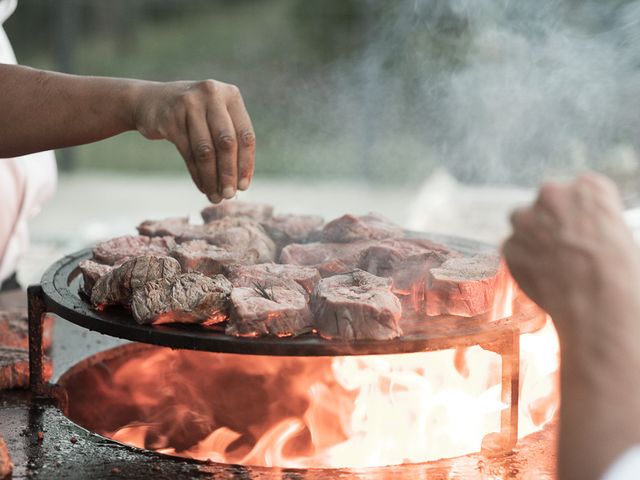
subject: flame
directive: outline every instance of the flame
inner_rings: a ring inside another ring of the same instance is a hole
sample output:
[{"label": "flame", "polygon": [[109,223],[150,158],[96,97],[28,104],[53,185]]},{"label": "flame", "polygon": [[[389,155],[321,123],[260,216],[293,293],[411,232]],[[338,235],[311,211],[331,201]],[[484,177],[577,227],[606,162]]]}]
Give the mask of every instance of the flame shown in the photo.
[{"label": "flame", "polygon": [[[501,402],[501,356],[476,346],[465,349],[392,355],[337,357],[265,357],[184,351],[153,347],[106,362],[66,381],[70,417],[82,425],[122,443],[173,455],[217,462],[274,467],[368,467],[423,462],[481,451],[483,437],[500,429],[500,412],[508,406]],[[521,437],[541,429],[552,417],[558,404],[557,373],[558,365],[558,341],[550,320],[539,332],[521,336],[521,384],[519,410],[519,433]]]}]

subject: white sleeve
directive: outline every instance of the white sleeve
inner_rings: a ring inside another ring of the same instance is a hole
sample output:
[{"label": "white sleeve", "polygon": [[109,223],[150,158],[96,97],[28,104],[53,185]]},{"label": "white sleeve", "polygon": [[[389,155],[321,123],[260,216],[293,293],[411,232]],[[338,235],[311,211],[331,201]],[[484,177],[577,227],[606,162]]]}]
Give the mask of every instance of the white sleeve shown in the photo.
[{"label": "white sleeve", "polygon": [[602,476],[601,480],[635,480],[640,479],[640,444],[632,446],[621,455],[610,465]]}]

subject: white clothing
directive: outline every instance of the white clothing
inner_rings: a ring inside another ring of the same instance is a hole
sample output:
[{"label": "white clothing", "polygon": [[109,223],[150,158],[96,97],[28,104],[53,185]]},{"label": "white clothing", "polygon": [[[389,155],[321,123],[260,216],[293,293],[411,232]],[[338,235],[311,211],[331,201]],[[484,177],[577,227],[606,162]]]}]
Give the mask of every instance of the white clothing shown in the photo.
[{"label": "white clothing", "polygon": [[600,480],[635,480],[640,479],[640,445],[634,445],[628,449],[609,466]]},{"label": "white clothing", "polygon": [[[18,261],[28,248],[29,237],[28,232],[28,220],[37,214],[43,205],[54,193],[56,184],[56,166],[53,152],[43,152],[11,159],[0,159],[0,283],[15,271]],[[16,64],[16,59],[10,44],[1,24],[12,14],[16,7],[17,0],[0,0],[0,63]]]}]

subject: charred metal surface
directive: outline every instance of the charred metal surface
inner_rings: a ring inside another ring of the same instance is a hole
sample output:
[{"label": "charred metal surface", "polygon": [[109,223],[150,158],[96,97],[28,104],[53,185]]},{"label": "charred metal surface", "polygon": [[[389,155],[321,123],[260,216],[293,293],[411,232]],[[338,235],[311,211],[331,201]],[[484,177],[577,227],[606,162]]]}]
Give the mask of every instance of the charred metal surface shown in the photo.
[{"label": "charred metal surface", "polygon": [[511,317],[495,320],[488,314],[471,318],[448,316],[428,318],[403,318],[404,336],[393,340],[377,341],[353,341],[349,342],[325,340],[313,335],[283,338],[264,337],[256,338],[245,338],[229,336],[218,330],[191,325],[138,325],[124,309],[112,308],[102,312],[96,311],[79,296],[79,279],[74,277],[79,261],[90,257],[91,251],[87,249],[65,257],[51,266],[43,276],[42,287],[48,311],[57,314],[67,320],[88,329],[115,337],[174,348],[241,354],[296,356],[336,356],[404,353],[439,350],[493,342],[502,337],[505,331],[510,331],[516,326],[524,333],[534,331],[542,327],[547,317],[530,301],[521,302]]},{"label": "charred metal surface", "polygon": [[511,455],[490,457],[477,454],[424,464],[353,470],[343,469],[329,469],[291,470],[245,467],[202,463],[163,456],[155,453],[126,447],[84,430],[67,419],[51,400],[33,397],[26,391],[0,391],[0,407],[2,414],[0,433],[6,440],[14,463],[14,479],[70,480],[103,479],[145,479],[174,480],[199,479],[222,480],[363,480],[446,479],[454,478],[475,479],[491,478],[521,480],[549,480],[554,478],[555,458],[555,424],[548,426],[542,431],[522,439]]},{"label": "charred metal surface", "polygon": [[38,395],[44,395],[46,391],[44,369],[44,343],[43,339],[44,319],[44,315],[46,311],[41,285],[34,285],[29,287],[27,292],[28,298],[29,345],[29,378],[31,391]]}]

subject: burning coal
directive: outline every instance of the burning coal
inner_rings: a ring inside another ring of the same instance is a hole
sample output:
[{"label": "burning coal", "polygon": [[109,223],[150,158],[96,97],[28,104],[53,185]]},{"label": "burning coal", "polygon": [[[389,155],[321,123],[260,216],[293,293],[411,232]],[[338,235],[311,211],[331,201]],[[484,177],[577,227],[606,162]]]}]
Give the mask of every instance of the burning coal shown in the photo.
[{"label": "burning coal", "polygon": [[[466,349],[396,355],[337,357],[272,357],[194,352],[153,347],[140,349],[68,374],[62,381],[68,396],[69,418],[90,429],[123,443],[163,453],[209,461],[271,467],[363,467],[422,462],[480,451],[483,436],[499,430],[500,411],[507,407],[500,400],[500,356],[476,346]],[[521,359],[520,437],[538,430],[553,416],[558,402],[556,380],[558,344],[550,321],[540,332],[521,336]]]}]

